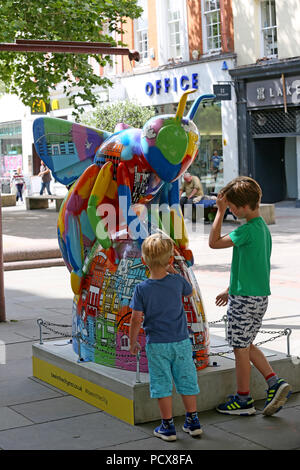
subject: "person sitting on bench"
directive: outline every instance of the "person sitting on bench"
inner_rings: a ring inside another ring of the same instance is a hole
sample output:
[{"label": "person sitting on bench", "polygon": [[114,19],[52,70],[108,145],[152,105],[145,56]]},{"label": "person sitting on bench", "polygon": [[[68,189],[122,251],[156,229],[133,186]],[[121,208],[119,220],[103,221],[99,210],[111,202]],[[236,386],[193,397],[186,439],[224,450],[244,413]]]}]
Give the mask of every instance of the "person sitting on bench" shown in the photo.
[{"label": "person sitting on bench", "polygon": [[[180,198],[180,204],[183,216],[184,214],[184,204],[193,204],[194,209],[194,204],[196,197],[198,201],[204,196],[203,188],[199,178],[196,176],[190,174],[187,171],[184,175],[183,183],[182,183],[179,194]],[[181,195],[185,192],[185,196]]]}]

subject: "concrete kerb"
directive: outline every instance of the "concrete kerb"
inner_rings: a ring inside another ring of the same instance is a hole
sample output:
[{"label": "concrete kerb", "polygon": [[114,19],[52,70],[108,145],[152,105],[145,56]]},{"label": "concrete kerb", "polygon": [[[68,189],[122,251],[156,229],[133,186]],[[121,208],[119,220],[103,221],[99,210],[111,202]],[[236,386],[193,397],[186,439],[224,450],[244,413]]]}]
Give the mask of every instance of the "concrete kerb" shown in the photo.
[{"label": "concrete kerb", "polygon": [[3,263],[4,271],[11,270],[19,270],[50,266],[63,266],[64,264],[58,244],[57,240],[51,240],[53,239],[45,240],[46,239],[33,240],[28,238],[24,238],[20,241],[19,237],[5,236],[3,259]]},{"label": "concrete kerb", "polygon": [[58,244],[56,230],[57,218],[57,214],[52,208],[42,211],[35,211],[33,215],[25,211],[23,204],[15,207],[10,207],[2,209],[2,213],[3,225],[2,229],[3,235],[3,251],[4,271],[13,270],[31,269],[40,267],[61,266],[64,264]]}]

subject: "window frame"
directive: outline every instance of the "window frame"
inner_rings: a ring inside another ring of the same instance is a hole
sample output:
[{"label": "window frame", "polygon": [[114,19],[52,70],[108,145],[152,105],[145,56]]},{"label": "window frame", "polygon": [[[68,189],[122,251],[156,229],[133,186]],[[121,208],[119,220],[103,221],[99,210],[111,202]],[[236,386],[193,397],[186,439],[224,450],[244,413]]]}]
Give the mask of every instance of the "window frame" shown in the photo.
[{"label": "window frame", "polygon": [[[135,48],[140,54],[140,61],[136,63],[136,66],[141,66],[150,65],[149,37],[148,14],[148,4],[147,0],[138,0],[138,6],[144,7],[146,4],[146,8],[143,14],[140,18],[134,20],[134,40]],[[140,50],[140,45],[146,43],[143,38],[141,42],[138,36],[139,34],[144,32],[146,32],[146,41],[147,47],[144,51],[143,46]],[[145,27],[139,27],[139,20],[143,20],[148,25]],[[145,57],[145,51],[148,54]]]},{"label": "window frame", "polygon": [[[277,25],[276,4],[276,0],[274,0],[275,11],[275,24],[272,24],[269,26],[263,26],[263,3],[267,3],[268,9],[268,13],[270,24],[272,21],[272,16],[271,3],[273,0],[260,0],[260,21],[261,29],[260,27],[261,41],[261,53],[262,57],[274,58],[278,58],[278,48]],[[271,49],[277,49],[277,52],[275,53],[266,54],[266,49],[265,32],[272,31],[272,38]],[[274,31],[276,36],[273,35]],[[274,36],[277,39],[274,40]]]},{"label": "window frame", "polygon": [[[221,15],[221,11],[220,4],[219,0],[207,0],[202,2],[202,21],[203,27],[202,31],[203,41],[203,48],[205,54],[209,54],[220,53],[222,50],[222,38]],[[208,26],[216,24],[219,31],[217,35],[208,36]],[[219,2],[219,7],[214,9],[206,10],[206,1],[214,1]],[[207,18],[214,13],[218,13],[218,23],[208,23]],[[218,41],[221,45],[218,47],[209,48],[209,40],[213,40],[215,38],[219,38]]]},{"label": "window frame", "polygon": [[[168,54],[170,58],[174,60],[183,59],[184,45],[184,38],[181,32],[181,26],[183,19],[183,11],[181,5],[179,8],[180,17],[176,19],[172,17],[170,20],[169,13],[169,6],[169,1],[173,0],[167,0],[167,24],[168,46]],[[178,44],[175,38],[174,44],[172,41],[172,37],[176,37],[179,33],[180,42]],[[175,30],[175,32],[171,30],[172,26],[178,24],[178,31]],[[177,53],[173,54],[173,51],[177,49],[179,46],[180,52],[177,56]]]},{"label": "window frame", "polygon": [[[103,75],[104,75],[110,78],[115,76],[117,72],[117,57],[114,55],[109,55],[110,61],[111,59],[111,63],[112,64],[108,63],[103,67]],[[117,35],[116,32],[110,33],[109,31],[109,27],[108,23],[106,23],[103,28],[104,35],[105,34],[110,35],[116,40]]]},{"label": "window frame", "polygon": [[181,44],[182,49],[180,55],[172,56],[169,44],[169,28],[165,26],[169,24],[168,9],[168,2],[164,0],[156,0],[157,22],[158,46],[158,59],[159,65],[163,65],[173,63],[184,62],[189,61],[188,31],[187,24],[187,9],[186,0],[172,0],[179,4],[180,14],[180,32],[182,41]]}]

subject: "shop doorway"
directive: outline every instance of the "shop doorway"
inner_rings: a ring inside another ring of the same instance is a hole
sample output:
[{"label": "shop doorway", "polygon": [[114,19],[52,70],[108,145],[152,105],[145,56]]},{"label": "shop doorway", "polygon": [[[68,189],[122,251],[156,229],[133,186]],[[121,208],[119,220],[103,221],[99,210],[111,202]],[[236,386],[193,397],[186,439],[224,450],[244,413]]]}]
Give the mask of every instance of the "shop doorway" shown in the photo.
[{"label": "shop doorway", "polygon": [[286,187],[285,156],[285,138],[277,138],[260,138],[254,139],[254,161],[253,170],[254,178],[257,180],[261,187],[263,192],[262,203],[272,203],[284,200],[287,196]]}]

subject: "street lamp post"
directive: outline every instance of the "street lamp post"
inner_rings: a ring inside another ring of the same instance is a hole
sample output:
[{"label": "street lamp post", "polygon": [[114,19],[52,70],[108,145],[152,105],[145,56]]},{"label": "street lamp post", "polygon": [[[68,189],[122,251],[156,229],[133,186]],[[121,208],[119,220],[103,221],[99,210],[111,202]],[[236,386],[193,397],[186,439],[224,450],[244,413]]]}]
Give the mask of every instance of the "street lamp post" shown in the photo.
[{"label": "street lamp post", "polygon": [[0,322],[5,322],[6,320],[5,300],[4,285],[4,278],[3,259],[3,251],[2,230],[2,198],[1,191],[2,189],[0,184]]}]

